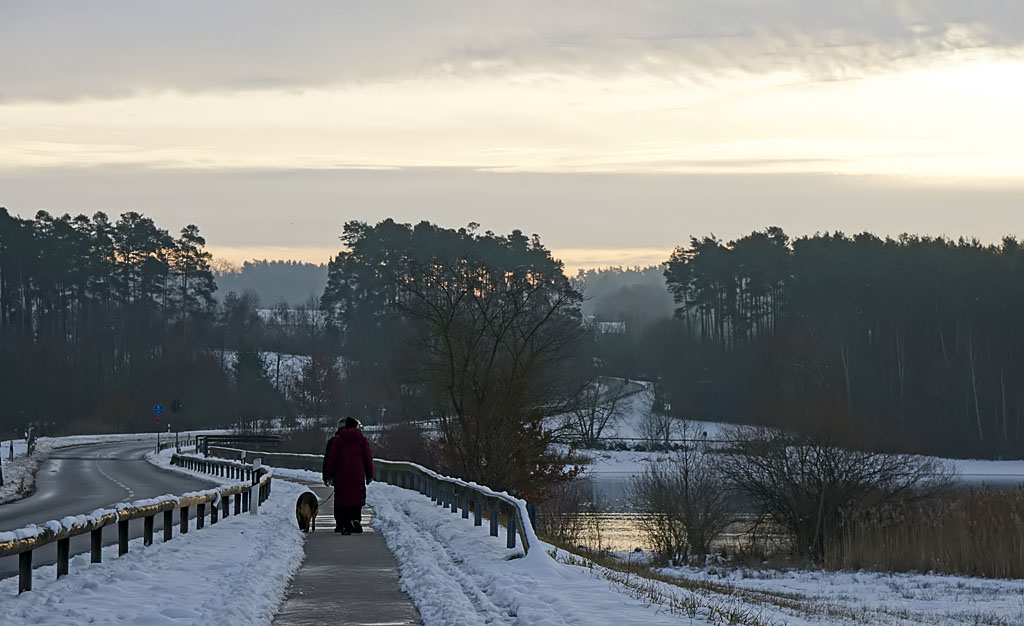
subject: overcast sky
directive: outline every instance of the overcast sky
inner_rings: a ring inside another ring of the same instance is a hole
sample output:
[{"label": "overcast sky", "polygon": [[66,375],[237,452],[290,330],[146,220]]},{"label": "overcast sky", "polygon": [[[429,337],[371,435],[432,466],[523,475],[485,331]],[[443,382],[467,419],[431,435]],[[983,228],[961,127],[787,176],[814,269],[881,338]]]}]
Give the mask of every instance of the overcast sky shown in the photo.
[{"label": "overcast sky", "polygon": [[217,2],[0,2],[0,204],[17,214],[140,210],[171,231],[196,222],[216,254],[238,262],[254,256],[324,261],[337,250],[341,225],[351,219],[431,220],[452,227],[476,220],[487,230],[535,232],[569,267],[659,262],[692,235],[714,233],[726,239],[774,224],[795,235],[827,230],[963,235],[994,241],[1005,234],[1024,234],[1024,3],[1017,0],[858,1],[820,0],[529,1]]}]

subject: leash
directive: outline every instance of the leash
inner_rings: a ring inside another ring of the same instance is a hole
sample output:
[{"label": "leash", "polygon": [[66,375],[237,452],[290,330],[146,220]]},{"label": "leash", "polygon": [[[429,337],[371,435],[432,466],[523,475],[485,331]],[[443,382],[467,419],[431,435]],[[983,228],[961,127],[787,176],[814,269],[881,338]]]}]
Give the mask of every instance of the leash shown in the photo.
[{"label": "leash", "polygon": [[321,501],[318,502],[318,507],[324,505],[328,500],[334,496],[335,492],[332,488],[332,492],[325,498]]}]

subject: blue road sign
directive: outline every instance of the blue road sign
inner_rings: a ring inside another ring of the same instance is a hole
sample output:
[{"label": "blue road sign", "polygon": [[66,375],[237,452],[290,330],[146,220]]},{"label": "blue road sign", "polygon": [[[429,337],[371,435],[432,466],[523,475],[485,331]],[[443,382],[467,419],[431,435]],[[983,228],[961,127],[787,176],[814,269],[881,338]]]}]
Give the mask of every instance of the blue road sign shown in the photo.
[{"label": "blue road sign", "polygon": [[155,404],[153,407],[153,413],[158,416],[162,414],[164,412],[164,408],[162,404]]}]

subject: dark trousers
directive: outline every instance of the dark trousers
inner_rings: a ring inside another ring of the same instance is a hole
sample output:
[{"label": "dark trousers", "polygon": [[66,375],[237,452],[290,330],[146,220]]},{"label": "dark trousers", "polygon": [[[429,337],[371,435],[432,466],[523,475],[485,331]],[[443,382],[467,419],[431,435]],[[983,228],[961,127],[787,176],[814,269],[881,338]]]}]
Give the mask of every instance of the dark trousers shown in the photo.
[{"label": "dark trousers", "polygon": [[337,526],[351,529],[353,521],[359,522],[361,519],[361,506],[348,507],[340,506],[336,504],[334,508],[334,515]]}]

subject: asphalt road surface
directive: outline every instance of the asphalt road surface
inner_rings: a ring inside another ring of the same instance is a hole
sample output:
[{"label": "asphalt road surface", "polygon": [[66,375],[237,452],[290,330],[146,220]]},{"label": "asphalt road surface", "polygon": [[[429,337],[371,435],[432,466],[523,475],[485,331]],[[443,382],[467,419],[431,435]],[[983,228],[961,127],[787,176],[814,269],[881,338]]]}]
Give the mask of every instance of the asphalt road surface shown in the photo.
[{"label": "asphalt road surface", "polygon": [[[170,494],[178,495],[187,492],[212,488],[216,483],[160,469],[144,460],[144,455],[155,447],[151,442],[120,442],[105,444],[93,444],[61,449],[51,454],[50,460],[41,467],[36,477],[36,491],[28,498],[0,505],[0,531],[14,530],[32,523],[41,525],[47,521],[67,516],[87,513],[119,503]],[[33,566],[52,564],[56,559],[56,542],[33,552]],[[0,557],[0,578],[17,575],[19,559],[15,556]],[[70,540],[71,555],[90,551],[89,533]],[[104,545],[117,544],[116,524],[104,528]],[[140,537],[144,531],[142,519],[130,522],[130,538]],[[162,514],[154,517],[156,531],[162,529]],[[161,533],[155,532],[156,541],[160,541]]]}]

